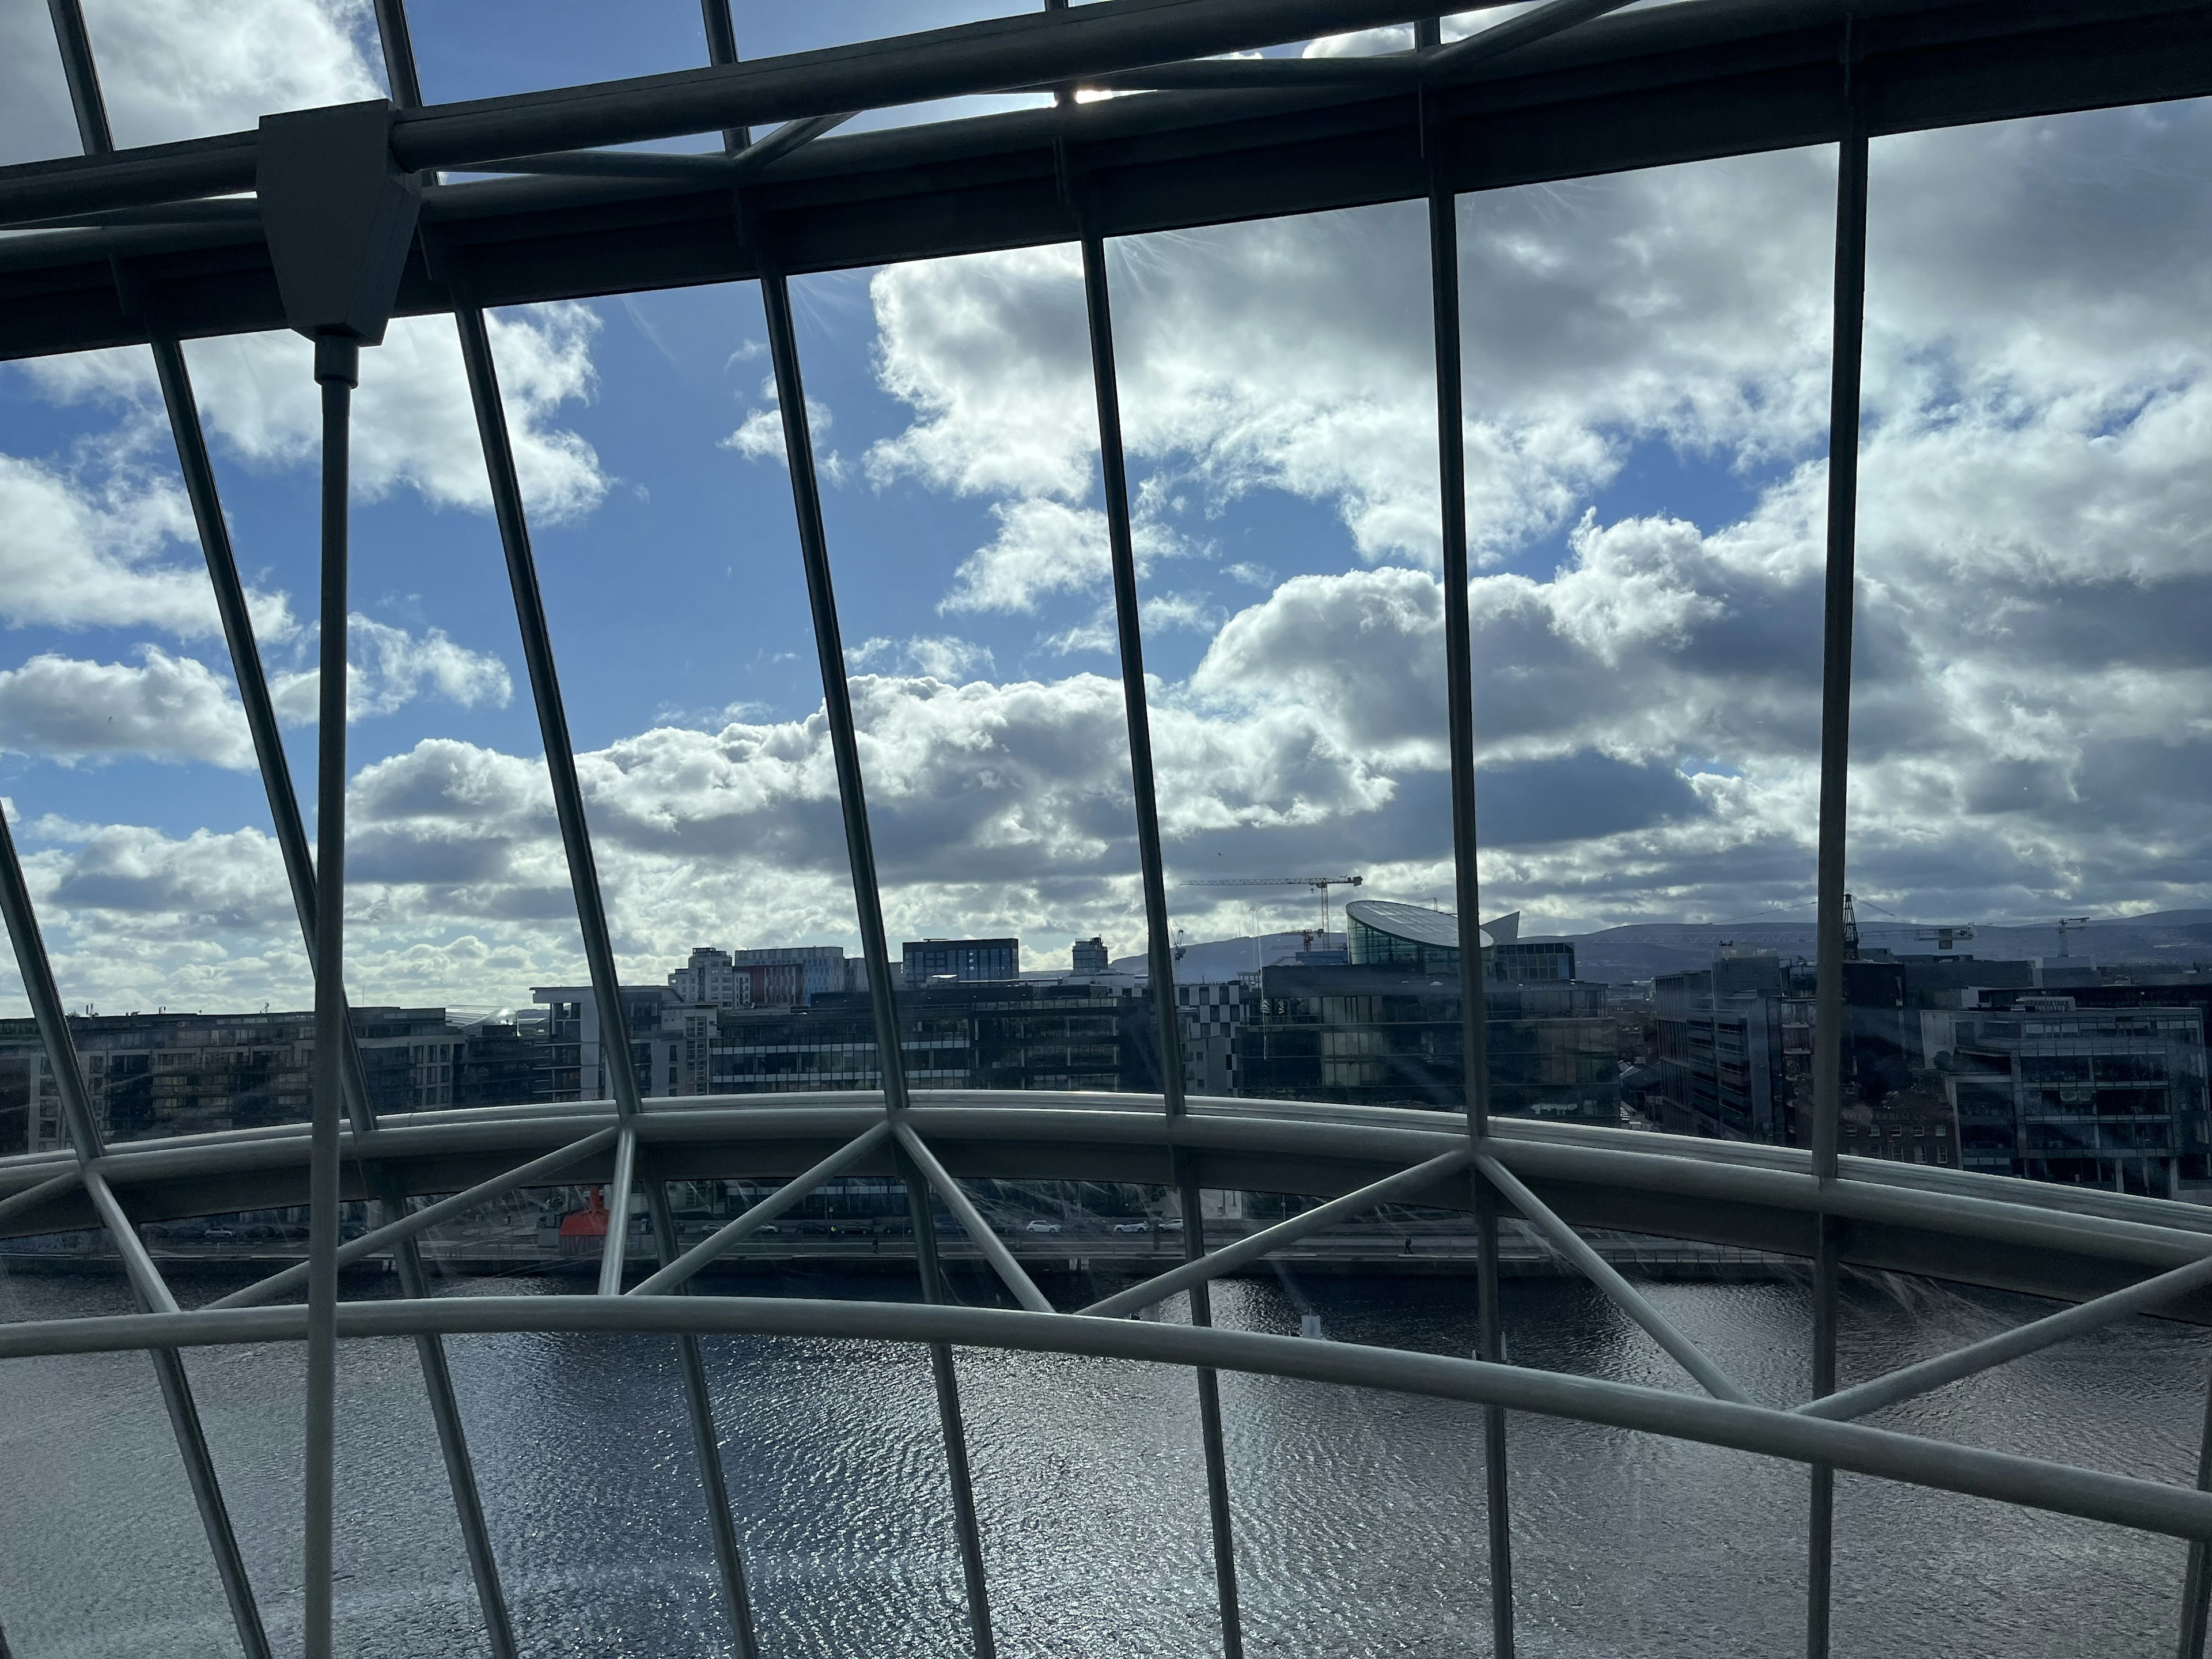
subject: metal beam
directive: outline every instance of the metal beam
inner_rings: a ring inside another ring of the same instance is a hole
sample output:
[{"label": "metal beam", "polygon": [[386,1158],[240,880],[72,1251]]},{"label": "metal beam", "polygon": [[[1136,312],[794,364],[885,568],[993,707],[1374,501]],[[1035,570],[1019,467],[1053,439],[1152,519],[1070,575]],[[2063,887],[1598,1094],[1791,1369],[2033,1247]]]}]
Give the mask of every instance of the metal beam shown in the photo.
[{"label": "metal beam", "polygon": [[[1468,1145],[1479,1148],[1489,1133],[1486,980],[1482,949],[1464,441],[1464,399],[1456,196],[1444,130],[1431,121],[1431,100],[1425,94],[1420,106],[1431,275],[1432,342],[1437,423],[1442,596],[1444,615],[1450,814],[1458,942],[1462,1083]],[[1515,1650],[1506,1426],[1502,1408],[1486,1407],[1484,1419],[1488,1583],[1494,1659],[1511,1659]],[[1478,1242],[1479,1358],[1496,1364],[1504,1359],[1496,1206],[1479,1179],[1474,1185]],[[1425,55],[1439,51],[1440,21],[1425,18],[1417,26],[1416,47]]]},{"label": "metal beam", "polygon": [[[1153,1003],[1164,1111],[1170,1119],[1183,1115],[1185,1089],[1172,945],[1170,933],[1138,593],[1107,272],[1103,240],[1085,210],[1079,213],[1087,323],[1092,364],[1117,636],[1146,929],[1148,982]],[[1079,182],[1073,186],[1087,198],[1090,186]]]},{"label": "metal beam", "polygon": [[[1880,74],[1866,116],[1869,131],[1894,132],[2212,94],[2202,12],[2179,0],[2057,0],[2029,9],[1996,0],[1900,9],[1880,0],[1688,0],[1603,18],[1478,70],[1468,84],[1429,89],[1425,100],[1446,141],[1454,187],[1462,192],[1837,141],[1842,119],[1838,46],[1847,15]],[[845,135],[784,161],[750,192],[787,273],[866,266],[1066,240],[1055,146],[1079,168],[1103,167],[1095,228],[1109,237],[1407,199],[1425,192],[1413,97],[1340,89],[1155,95]],[[749,278],[757,273],[717,191],[647,180],[513,179],[431,191],[425,216],[468,246],[477,303],[501,305]],[[249,331],[282,325],[276,289],[257,229],[204,226],[49,233],[0,245],[0,358],[128,343],[147,337],[144,317],[118,300],[110,258],[129,257],[131,282],[183,336]],[[44,194],[23,219],[172,198],[181,169],[224,161],[234,179],[181,193],[252,187],[252,135],[241,135],[144,151],[113,161],[115,191],[62,191],[82,162],[38,164],[30,175],[0,172],[0,196],[34,182]],[[403,313],[442,313],[453,302],[445,286],[418,264],[402,287]]]},{"label": "metal beam", "polygon": [[[618,1294],[627,1238],[629,1199],[635,1176],[635,1124],[641,1112],[641,1097],[597,867],[494,360],[483,311],[465,302],[453,313],[516,611],[597,1013],[600,1057],[625,1133],[618,1143],[615,1175],[607,1194],[608,1225],[599,1283],[600,1294]],[[465,271],[456,268],[447,280],[459,291],[466,292]]]},{"label": "metal beam", "polygon": [[1408,1201],[1465,1167],[1474,1155],[1465,1149],[1456,1149],[1384,1178],[1170,1270],[1115,1293],[1079,1310],[1082,1316],[1103,1318],[1125,1318],[1188,1288],[1233,1271],[1309,1235],[1389,1202]]},{"label": "metal beam", "polygon": [[1492,1156],[1478,1153],[1474,1160],[1481,1173],[1532,1226],[1588,1277],[1716,1398],[1748,1404],[1750,1398],[1573,1230]]},{"label": "metal beam", "polygon": [[[957,1551],[962,1566],[971,1643],[975,1659],[994,1659],[995,1644],[955,1362],[950,1342],[934,1341],[928,1345],[933,1385],[939,1415]],[[922,1177],[902,1147],[893,1154],[906,1189],[924,1304],[941,1309],[946,1302],[931,1206]]]},{"label": "metal beam", "polygon": [[[2209,1624],[2212,1624],[2212,1550],[2204,1538],[2190,1540],[2183,1589],[2179,1638],[2177,1650],[2179,1659],[2204,1659]],[[2212,1387],[2209,1386],[2195,1484],[2200,1492],[2212,1490]]]},{"label": "metal beam", "polygon": [[337,1263],[342,1195],[339,1153],[346,1044],[352,1028],[343,987],[343,923],[349,621],[349,465],[350,397],[358,378],[359,346],[352,339],[324,335],[314,341],[314,372],[322,403],[320,627],[319,678],[314,1044],[311,1094],[313,1115],[309,1209],[308,1336],[304,1443],[303,1646],[308,1659],[330,1659],[334,1642],[334,1574]]},{"label": "metal beam", "polygon": [[1630,0],[1552,0],[1447,46],[1440,45],[1422,54],[1421,69],[1425,78],[1434,79],[1455,76],[1620,8]]},{"label": "metal beam", "polygon": [[786,454],[838,789],[885,1109],[894,1121],[908,1109],[909,1100],[902,1039],[902,1022],[891,972],[847,669],[820,502],[817,475],[787,279],[767,247],[757,248],[763,267],[760,288],[786,444]]},{"label": "metal beam", "polygon": [[[1813,1176],[1825,1188],[1837,1182],[1846,1036],[1844,908],[1846,902],[1850,710],[1855,577],[1856,511],[1863,341],[1868,174],[1868,87],[1857,61],[1860,41],[1855,24],[1847,21],[1843,39],[1842,137],[1839,144],[1833,275],[1831,415],[1822,653],[1820,783],[1817,817],[1814,1099],[1810,1144]],[[1833,1486],[1832,1472],[1816,1464],[1809,1487],[1807,1659],[1828,1659],[1832,1575]],[[1813,1364],[1814,1393],[1832,1395],[1836,1388],[1836,1333],[1839,1264],[1834,1223],[1825,1217],[1815,1224]]]},{"label": "metal beam", "polygon": [[83,152],[89,156],[112,154],[114,148],[94,58],[79,0],[48,0],[50,15]]},{"label": "metal beam", "polygon": [[805,1199],[821,1184],[875,1152],[891,1133],[889,1122],[878,1122],[732,1219],[700,1243],[666,1263],[627,1293],[632,1295],[663,1294],[675,1291],[744,1238],[755,1233]]},{"label": "metal beam", "polygon": [[1795,1407],[1801,1413],[1832,1420],[1850,1420],[2080,1335],[2098,1330],[2134,1314],[2149,1312],[2166,1302],[2212,1282],[2212,1255],[2203,1261],[2150,1278],[2137,1285],[1999,1334],[1948,1353],[1884,1375]]},{"label": "metal beam", "polygon": [[[340,1244],[336,1254],[339,1267],[395,1247],[517,1188],[530,1185],[599,1152],[615,1140],[619,1131],[606,1128],[459,1193],[414,1210],[405,1210],[375,1229]],[[304,1261],[204,1304],[211,1308],[241,1307],[259,1304],[288,1292],[306,1280],[310,1265]]]},{"label": "metal beam", "polygon": [[1019,1304],[1031,1311],[1048,1313],[1056,1311],[1049,1299],[1039,1290],[963,1189],[905,1121],[890,1126],[898,1144],[979,1249]]},{"label": "metal beam", "polygon": [[[1192,1365],[1488,1404],[1804,1462],[2185,1538],[2212,1538],[2212,1492],[1671,1390],[1432,1354],[1152,1322],[1085,1319],[1004,1309],[765,1298],[528,1297],[346,1303],[339,1311],[345,1338],[518,1332],[780,1336],[970,1346]],[[296,1341],[305,1336],[305,1310],[289,1307],[0,1323],[0,1359],[176,1346]]]},{"label": "metal beam", "polygon": [[42,1204],[67,1194],[81,1183],[79,1169],[73,1167],[43,1182],[0,1200],[0,1221],[21,1212],[34,1210]]}]

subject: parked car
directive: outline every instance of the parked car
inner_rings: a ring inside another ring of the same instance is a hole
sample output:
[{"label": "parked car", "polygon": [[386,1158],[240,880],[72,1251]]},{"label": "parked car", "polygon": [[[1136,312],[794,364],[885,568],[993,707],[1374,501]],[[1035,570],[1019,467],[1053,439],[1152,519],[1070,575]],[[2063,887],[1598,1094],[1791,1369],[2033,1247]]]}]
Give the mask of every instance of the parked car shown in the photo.
[{"label": "parked car", "polygon": [[228,1227],[211,1226],[205,1229],[199,1237],[204,1241],[210,1243],[222,1243],[238,1242],[239,1234]]},{"label": "parked car", "polygon": [[1149,1224],[1141,1221],[1119,1223],[1115,1224],[1112,1231],[1117,1235],[1146,1234],[1150,1230]]},{"label": "parked car", "polygon": [[1027,1231],[1033,1234],[1060,1234],[1063,1230],[1060,1223],[1040,1219],[1034,1219],[1027,1224]]},{"label": "parked car", "polygon": [[775,1223],[770,1222],[760,1225],[753,1230],[753,1236],[779,1235],[781,1230]]}]

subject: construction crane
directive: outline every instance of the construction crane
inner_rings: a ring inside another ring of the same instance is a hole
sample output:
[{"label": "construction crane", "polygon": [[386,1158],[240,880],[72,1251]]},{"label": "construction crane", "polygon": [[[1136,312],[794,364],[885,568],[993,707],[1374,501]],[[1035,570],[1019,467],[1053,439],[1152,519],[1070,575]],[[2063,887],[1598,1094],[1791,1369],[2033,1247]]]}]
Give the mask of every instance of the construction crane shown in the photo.
[{"label": "construction crane", "polygon": [[1177,884],[1182,887],[1304,886],[1316,888],[1321,895],[1323,925],[1322,934],[1325,946],[1329,937],[1330,925],[1328,888],[1337,885],[1358,887],[1364,884],[1364,877],[1354,874],[1332,877],[1302,876],[1272,878],[1217,878],[1182,882]]},{"label": "construction crane", "polygon": [[2055,918],[2053,923],[2058,933],[2059,945],[2058,955],[2063,958],[2069,957],[2069,932],[2085,929],[2091,919],[2084,916]]},{"label": "construction crane", "polygon": [[1914,935],[1917,940],[1936,943],[1939,953],[1948,952],[1954,950],[1957,942],[1973,940],[1975,928],[1970,924],[1937,925],[1916,930]]}]

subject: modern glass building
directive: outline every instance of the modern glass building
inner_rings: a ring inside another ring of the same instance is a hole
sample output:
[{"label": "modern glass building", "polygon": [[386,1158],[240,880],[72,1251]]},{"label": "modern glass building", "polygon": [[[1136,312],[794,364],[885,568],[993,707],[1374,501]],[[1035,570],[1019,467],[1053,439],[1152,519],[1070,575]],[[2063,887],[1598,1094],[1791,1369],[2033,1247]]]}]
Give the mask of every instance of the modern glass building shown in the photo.
[{"label": "modern glass building", "polygon": [[[1457,920],[1452,914],[1389,901],[1355,900],[1346,906],[1349,960],[1352,965],[1402,968],[1419,973],[1457,974],[1459,961]],[[1514,913],[1484,924],[1481,932],[1485,977],[1509,983],[1569,981],[1575,978],[1575,947],[1565,941],[1521,942],[1518,936],[1520,915]]]}]

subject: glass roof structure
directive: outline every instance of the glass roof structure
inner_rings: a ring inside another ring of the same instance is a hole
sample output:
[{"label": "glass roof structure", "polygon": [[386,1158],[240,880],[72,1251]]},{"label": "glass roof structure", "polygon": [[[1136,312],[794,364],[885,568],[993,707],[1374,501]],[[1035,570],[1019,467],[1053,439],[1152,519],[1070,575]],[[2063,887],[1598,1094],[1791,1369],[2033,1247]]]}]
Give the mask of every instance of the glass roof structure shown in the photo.
[{"label": "glass roof structure", "polygon": [[[771,1652],[751,1492],[729,1478],[724,1340],[919,1357],[944,1498],[918,1522],[957,1563],[933,1642],[988,1656],[1006,1638],[988,1442],[1052,1431],[976,1406],[980,1364],[1097,1362],[1170,1374],[1195,1426],[1185,1506],[1202,1551],[1203,1650],[1245,1652],[1253,1534],[1233,1479],[1248,1379],[1453,1402],[1480,1478],[1445,1531],[1480,1605],[1468,1652],[1557,1644],[1542,1554],[1516,1556],[1514,1461],[1539,1419],[1802,1468],[1803,1649],[1829,1653],[1839,1540],[1860,1489],[1927,1491],[2170,1542],[2176,1650],[2204,1651],[2212,1456],[2165,1474],[1865,1419],[2141,1315],[2212,1322],[2212,1211],[2117,1183],[2109,1192],[1845,1156],[1847,962],[1934,908],[2022,936],[2155,916],[2185,954],[2204,909],[2208,557],[2202,528],[2212,41],[2203,8],[2155,0],[1546,0],[1441,15],[1382,0],[1131,0],[892,10],[827,38],[712,0],[562,38],[559,13],[289,0],[261,14],[54,0],[11,19],[0,171],[0,608],[23,647],[0,670],[0,896],[36,1054],[21,1110],[54,1115],[54,1141],[0,1155],[0,1237],[106,1236],[128,1309],[0,1323],[9,1366],[142,1355],[205,1551],[190,1563],[245,1655],[355,1651],[378,1612],[347,1586],[349,1376],[393,1351],[419,1378],[470,1644],[499,1656],[532,1650],[507,1506],[546,1501],[512,1467],[487,1468],[465,1358],[497,1337],[652,1345],[704,1586],[685,1616],[715,1652]],[[1492,1113],[1483,902],[1570,927],[1794,927],[1810,991],[1802,1144],[1720,1141]],[[1261,935],[1286,912],[1177,897],[1352,857],[1434,906],[1355,902],[1352,923],[1460,953],[1450,1030],[1463,1111],[1203,1097],[1187,1079],[1176,925]],[[898,939],[1016,936],[1131,951],[1146,1087],[933,1089]],[[734,927],[747,944],[852,947],[848,1015],[876,1087],[669,1096],[625,993]],[[1217,1326],[1211,1286],[1391,1206],[1449,1216],[1470,1240],[1469,1340],[1447,1352]],[[119,1134],[79,1046],[97,1006],[303,1006],[301,1111],[204,1133]],[[383,1111],[360,1015],[429,998],[508,1011],[535,985],[592,1008],[600,1089]],[[1808,1290],[1804,1387],[1754,1381],[1593,1238],[1625,1233],[1789,1261]],[[899,1193],[917,1298],[708,1294],[702,1275],[855,1181]],[[584,1283],[565,1294],[453,1293],[425,1264],[432,1234],[526,1192],[586,1185]],[[1838,1304],[1848,1273],[1909,1275],[2064,1305],[1858,1379],[1838,1373]],[[199,1403],[216,1366],[274,1351],[300,1356],[296,1528],[264,1537]],[[985,1182],[1141,1187],[1174,1206],[1175,1247],[1114,1288],[1086,1284],[1054,1222],[1009,1237]],[[1586,1280],[1651,1367],[1626,1381],[1508,1353],[1500,1227]],[[142,1230],[253,1208],[307,1214],[299,1260],[202,1296]],[[1218,1226],[1218,1193],[1288,1195],[1267,1226]],[[678,1216],[686,1182],[750,1194],[733,1215]],[[341,1271],[388,1261],[397,1296],[347,1296]]]}]

